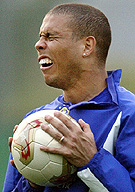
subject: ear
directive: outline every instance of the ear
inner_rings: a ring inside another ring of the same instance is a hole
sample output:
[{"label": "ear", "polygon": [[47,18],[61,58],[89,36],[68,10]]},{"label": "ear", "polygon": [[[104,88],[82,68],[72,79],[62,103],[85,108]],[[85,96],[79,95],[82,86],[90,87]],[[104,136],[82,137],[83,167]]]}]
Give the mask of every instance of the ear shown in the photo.
[{"label": "ear", "polygon": [[94,36],[88,36],[85,40],[85,44],[83,52],[83,57],[87,57],[88,56],[94,51],[96,44],[96,40]]}]

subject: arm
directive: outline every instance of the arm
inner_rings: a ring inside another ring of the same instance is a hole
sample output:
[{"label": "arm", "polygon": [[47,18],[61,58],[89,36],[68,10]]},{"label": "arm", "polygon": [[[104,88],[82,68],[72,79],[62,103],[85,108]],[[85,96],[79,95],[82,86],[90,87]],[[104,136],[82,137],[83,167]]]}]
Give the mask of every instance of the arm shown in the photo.
[{"label": "arm", "polygon": [[13,167],[10,163],[10,160],[12,160],[12,156],[11,153],[10,153],[8,165],[6,174],[5,179],[3,190],[3,192],[11,192],[15,187],[17,183],[21,177],[21,175],[17,170],[17,169]]},{"label": "arm", "polygon": [[[91,175],[93,175],[103,184],[99,186],[103,187],[104,191],[119,192],[125,192],[129,191],[131,192],[135,191],[135,181],[134,183],[135,175],[135,169],[134,171],[135,163],[135,151],[133,152],[135,144],[135,138],[133,139],[135,135],[134,130],[135,132],[135,125],[131,125],[129,126],[125,125],[124,128],[126,131],[128,127],[132,127],[132,134],[123,134],[123,130],[119,136],[116,143],[116,156],[114,157],[111,153],[106,150],[102,148],[97,152],[91,131],[87,124],[81,121],[80,124],[82,129],[82,133],[80,135],[80,131],[81,130],[77,131],[78,128],[70,122],[64,116],[56,114],[55,116],[61,121],[55,122],[54,123],[54,119],[49,117],[46,118],[47,121],[57,128],[60,134],[51,131],[47,125],[42,128],[51,135],[58,140],[64,135],[64,140],[62,143],[62,148],[58,149],[45,147],[42,147],[42,150],[47,151],[52,153],[56,153],[64,155],[70,162],[80,168],[78,170],[78,175],[91,189],[91,182],[95,182]],[[126,153],[127,149],[130,152],[123,156],[123,151],[121,151],[121,147],[123,144],[123,140],[125,140],[124,150]],[[125,156],[128,163],[128,167],[124,162]],[[131,146],[133,150],[129,150],[129,146]],[[123,158],[119,158],[120,152],[122,157]],[[134,157],[131,155],[134,153]],[[69,134],[71,136],[66,136]],[[133,157],[134,161],[131,159]],[[73,128],[71,128],[74,127],[74,131]],[[90,137],[90,139],[87,138]]]},{"label": "arm", "polygon": [[[113,191],[117,192],[124,191],[124,192],[129,191],[135,191],[135,147],[134,149],[135,143],[135,116],[133,113],[132,115],[128,115],[128,117],[122,117],[121,121],[121,125],[119,133],[119,136],[116,136],[114,132],[116,132],[118,132],[118,126],[119,122],[115,127],[113,127],[103,147],[94,157],[84,169],[83,171],[78,172],[78,176],[85,180],[86,179],[88,183],[89,183],[93,174],[110,190],[108,191]],[[115,154],[113,151],[114,145],[115,147]],[[117,138],[116,144],[115,142],[115,138]],[[119,116],[117,120],[120,121]],[[113,129],[117,129],[114,131]],[[113,132],[113,136],[112,138],[112,134]]]},{"label": "arm", "polygon": [[[135,183],[130,177],[130,174],[125,167],[121,165],[119,161],[117,161],[115,157],[107,151],[106,150],[102,148],[99,152],[95,154],[94,158],[85,166],[79,169],[78,171],[78,175],[86,184],[90,186],[92,181],[97,182],[96,177],[108,190],[108,191],[115,192],[125,192],[129,191],[132,192],[134,191]],[[98,192],[96,189],[95,192]],[[95,176],[96,178],[92,178]],[[106,191],[105,188],[104,191]],[[94,188],[95,190],[95,185]]]}]

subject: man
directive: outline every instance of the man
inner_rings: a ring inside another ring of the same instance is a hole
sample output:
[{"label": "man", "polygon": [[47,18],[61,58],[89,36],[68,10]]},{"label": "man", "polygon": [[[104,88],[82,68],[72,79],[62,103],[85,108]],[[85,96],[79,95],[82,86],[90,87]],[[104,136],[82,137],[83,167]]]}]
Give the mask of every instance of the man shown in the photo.
[{"label": "man", "polygon": [[[52,187],[40,187],[26,180],[11,164],[13,164],[12,156],[10,154],[10,162],[8,166],[3,192],[11,191],[13,192],[20,191],[42,191],[46,192],[51,191],[56,191],[79,192],[83,191],[103,192],[107,191],[116,192],[131,192],[135,191],[135,104],[135,96],[125,89],[119,86],[121,70],[111,71],[107,72],[105,68],[106,59],[111,41],[111,33],[110,26],[106,17],[102,12],[88,5],[76,4],[67,4],[59,5],[50,11],[45,17],[40,29],[40,40],[35,44],[38,54],[38,59],[46,84],[63,90],[63,94],[57,98],[51,103],[34,110],[27,114],[25,117],[37,111],[49,109],[64,110],[80,123],[80,127],[76,126],[69,118],[58,112],[55,113],[57,120],[50,116],[44,116],[47,121],[57,128],[58,132],[49,128],[46,124],[41,127],[63,145],[60,149],[55,148],[43,147],[40,150],[64,155],[67,160],[78,168],[76,180],[64,187],[60,186]],[[12,138],[8,141],[11,145]]]}]

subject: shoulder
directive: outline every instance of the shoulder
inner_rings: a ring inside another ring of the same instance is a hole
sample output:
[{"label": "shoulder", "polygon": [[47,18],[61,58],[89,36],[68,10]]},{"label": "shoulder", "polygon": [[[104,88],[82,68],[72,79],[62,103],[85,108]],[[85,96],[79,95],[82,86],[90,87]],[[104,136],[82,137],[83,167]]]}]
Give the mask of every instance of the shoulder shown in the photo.
[{"label": "shoulder", "polygon": [[53,110],[57,109],[60,104],[61,104],[60,99],[62,96],[60,96],[55,99],[55,100],[48,104],[46,104],[34,109],[27,113],[24,117],[25,118],[30,115],[36,112],[43,110]]},{"label": "shoulder", "polygon": [[117,87],[118,99],[118,103],[121,110],[123,114],[123,116],[127,116],[126,117],[134,119],[134,123],[135,121],[135,94],[123,87],[119,86]]},{"label": "shoulder", "polygon": [[124,110],[122,109],[127,109],[133,111],[131,110],[135,111],[135,95],[131,92],[125,88],[120,86],[118,86],[117,89],[118,102],[121,109]]}]

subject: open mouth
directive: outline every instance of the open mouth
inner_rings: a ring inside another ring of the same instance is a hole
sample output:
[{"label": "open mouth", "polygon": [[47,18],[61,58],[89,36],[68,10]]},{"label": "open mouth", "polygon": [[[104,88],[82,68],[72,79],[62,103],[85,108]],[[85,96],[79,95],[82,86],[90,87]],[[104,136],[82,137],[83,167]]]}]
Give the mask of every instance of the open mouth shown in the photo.
[{"label": "open mouth", "polygon": [[39,64],[43,67],[48,67],[52,65],[53,63],[53,61],[48,58],[43,58],[45,59],[41,59],[39,62]]}]

